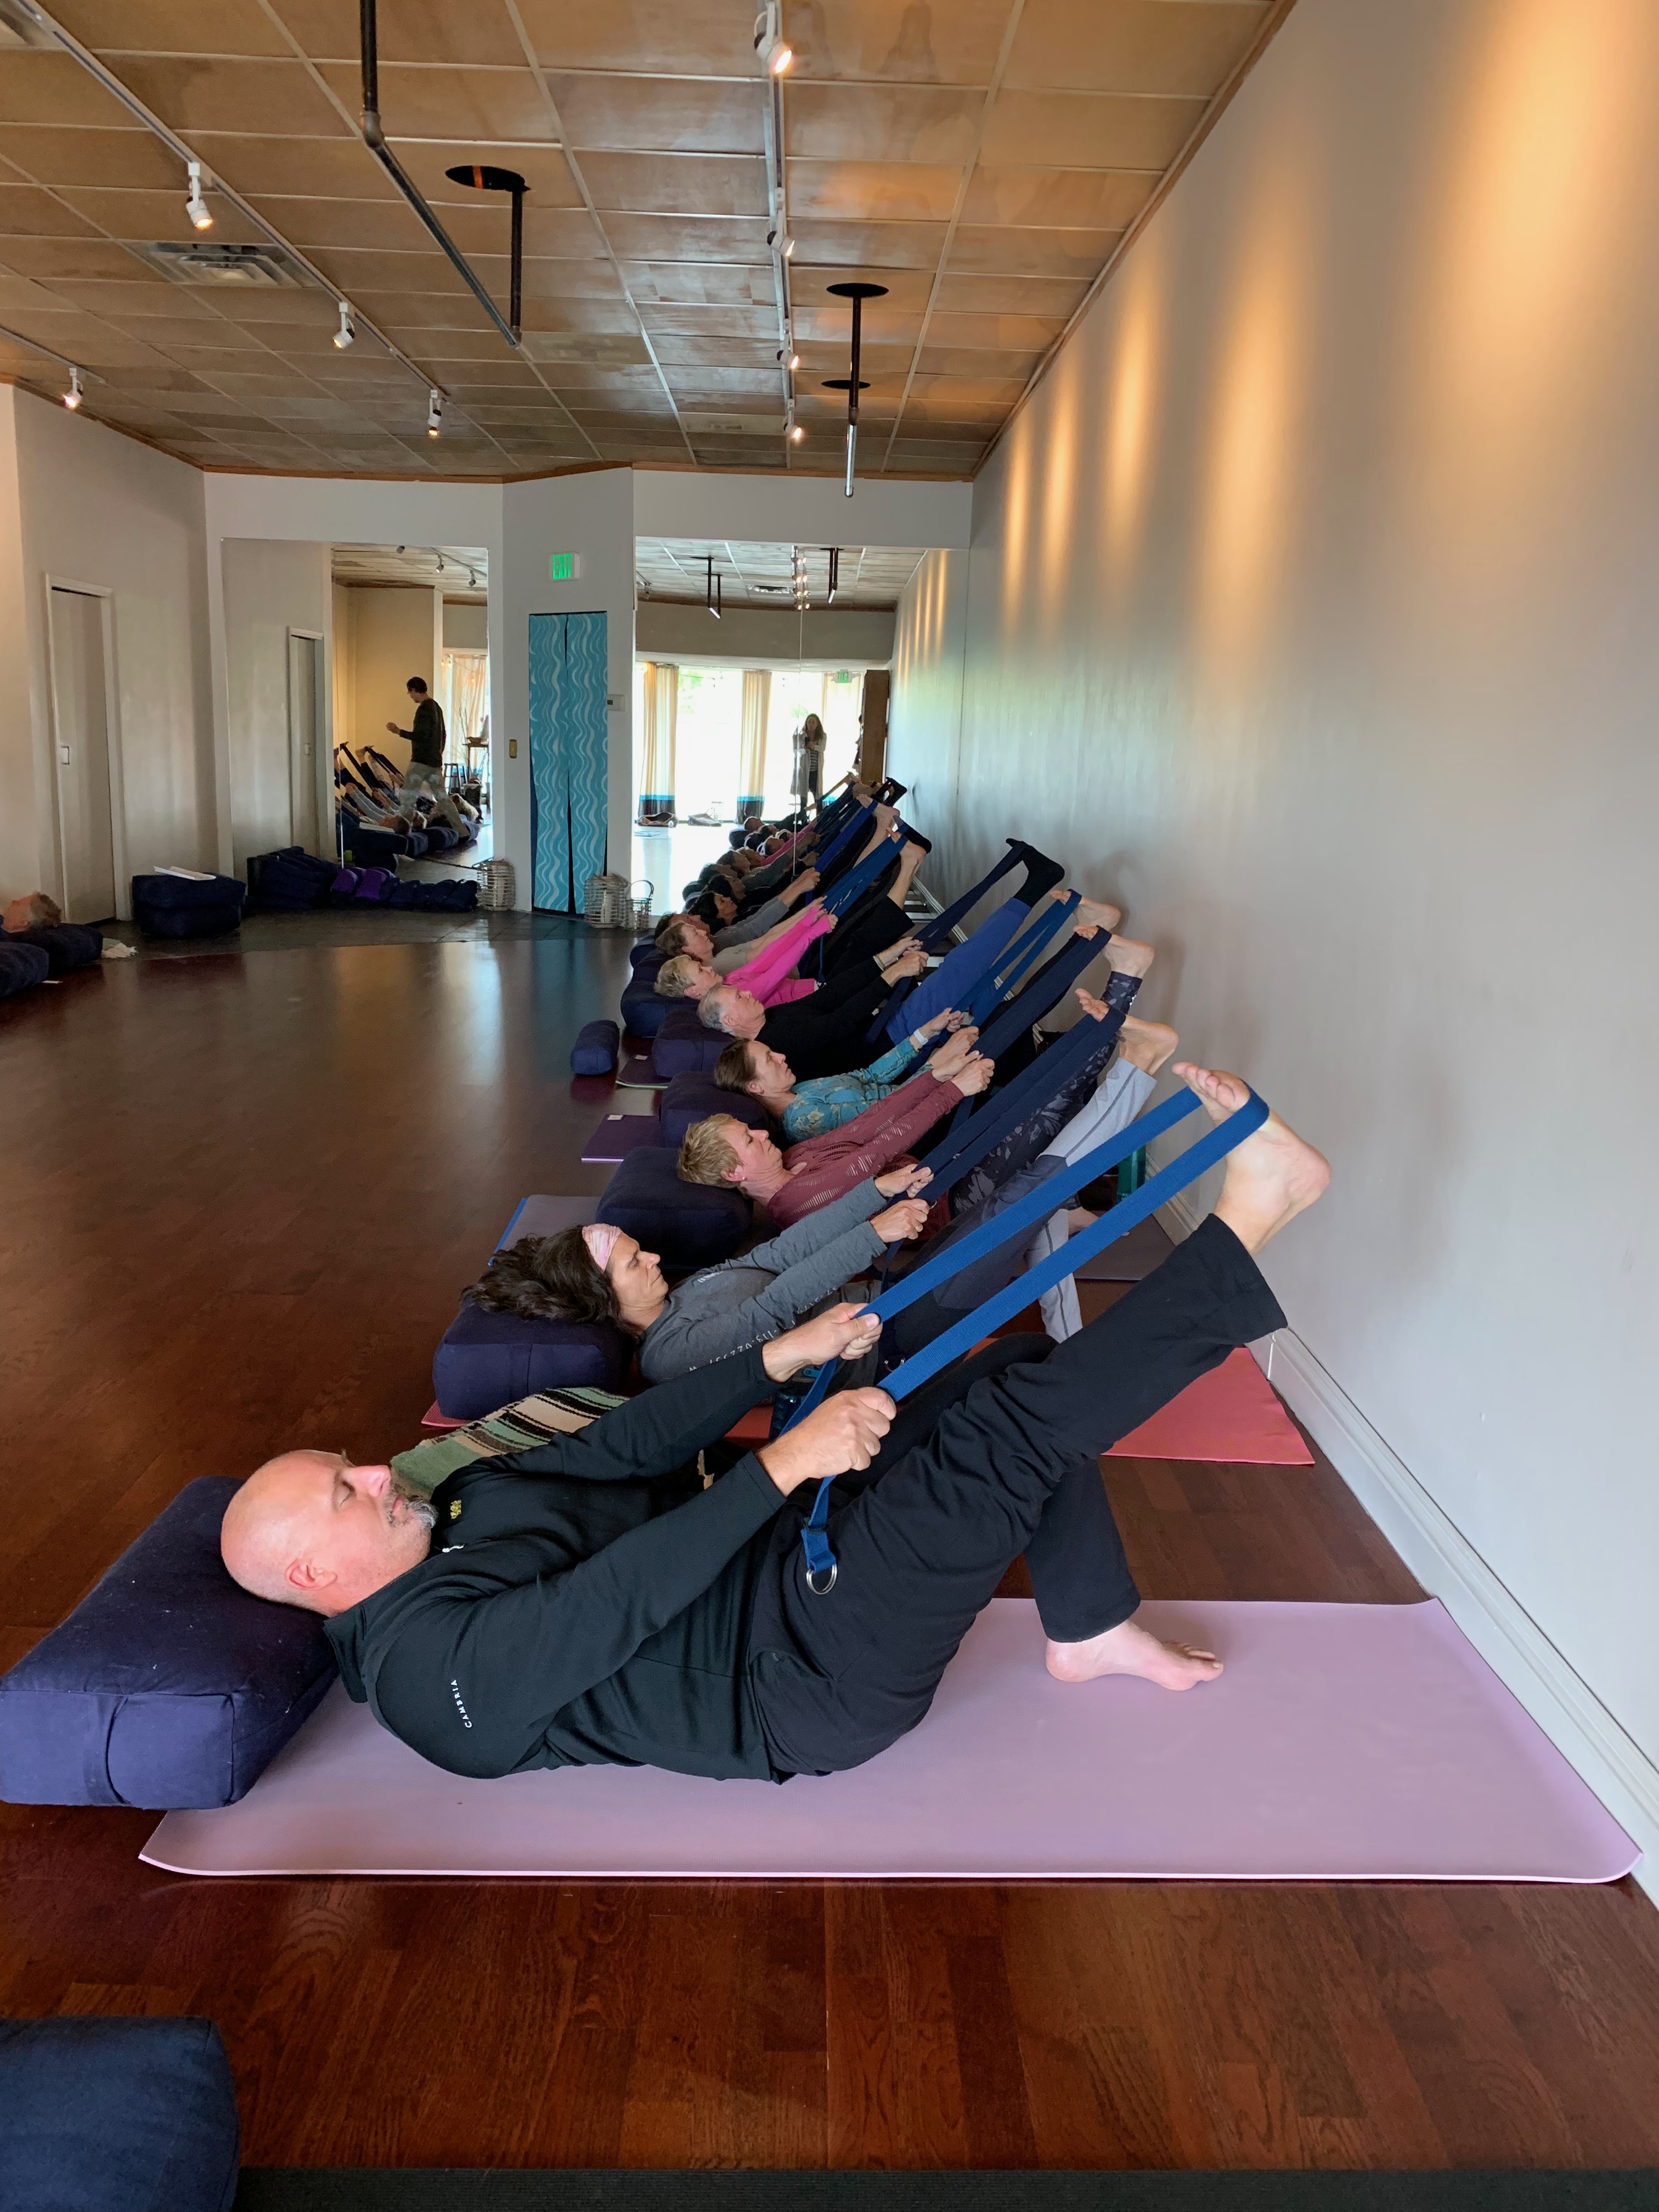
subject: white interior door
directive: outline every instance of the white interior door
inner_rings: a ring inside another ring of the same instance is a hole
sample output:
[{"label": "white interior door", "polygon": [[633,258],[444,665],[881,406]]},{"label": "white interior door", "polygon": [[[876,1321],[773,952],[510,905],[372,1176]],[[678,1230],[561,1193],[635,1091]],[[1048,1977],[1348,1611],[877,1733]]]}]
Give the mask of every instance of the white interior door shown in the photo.
[{"label": "white interior door", "polygon": [[318,793],[318,750],[322,724],[321,680],[322,641],[319,638],[290,631],[288,641],[288,690],[289,738],[291,840],[315,854],[319,850]]},{"label": "white interior door", "polygon": [[100,921],[115,916],[116,899],[104,633],[104,602],[99,596],[55,586],[49,592],[56,769],[66,919],[79,922]]}]

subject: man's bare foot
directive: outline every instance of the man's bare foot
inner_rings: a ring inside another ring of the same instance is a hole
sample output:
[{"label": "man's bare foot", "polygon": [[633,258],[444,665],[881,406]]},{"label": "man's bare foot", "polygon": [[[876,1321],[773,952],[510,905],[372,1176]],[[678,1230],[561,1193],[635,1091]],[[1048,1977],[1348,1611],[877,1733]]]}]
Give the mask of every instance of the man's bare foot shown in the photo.
[{"label": "man's bare foot", "polygon": [[1121,908],[1109,902],[1080,898],[1073,914],[1074,925],[1088,924],[1113,932],[1116,930],[1122,918]]},{"label": "man's bare foot", "polygon": [[1080,1235],[1085,1230],[1095,1224],[1101,1218],[1099,1214],[1085,1206],[1075,1206],[1067,1210],[1068,1235],[1072,1236]]},{"label": "man's bare foot", "polygon": [[[1293,1218],[1317,1200],[1330,1182],[1328,1161],[1271,1111],[1266,1122],[1227,1156],[1223,1191],[1214,1210],[1253,1255]],[[1201,1068],[1192,1063],[1176,1063],[1174,1072],[1197,1094],[1212,1121],[1221,1122],[1248,1103],[1249,1086],[1236,1074]]]},{"label": "man's bare foot", "polygon": [[1109,1675],[1132,1675],[1177,1692],[1217,1678],[1223,1671],[1223,1663],[1212,1653],[1158,1638],[1131,1620],[1087,1641],[1066,1644],[1048,1641],[1044,1659],[1049,1674],[1062,1681],[1082,1682]]},{"label": "man's bare foot", "polygon": [[1125,1015],[1120,1034],[1118,1057],[1152,1076],[1158,1074],[1178,1045],[1178,1033],[1170,1026]]}]

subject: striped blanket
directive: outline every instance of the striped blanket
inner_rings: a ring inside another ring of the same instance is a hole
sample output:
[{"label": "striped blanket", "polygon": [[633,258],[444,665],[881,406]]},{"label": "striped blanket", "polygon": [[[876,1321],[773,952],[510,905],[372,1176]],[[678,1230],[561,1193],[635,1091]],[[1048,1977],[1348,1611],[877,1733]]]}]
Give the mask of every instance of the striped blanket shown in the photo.
[{"label": "striped blanket", "polygon": [[401,1480],[417,1495],[428,1496],[451,1474],[474,1460],[527,1450],[583,1428],[625,1401],[621,1396],[596,1389],[579,1388],[547,1392],[523,1399],[441,1437],[425,1441],[392,1457],[390,1465]]}]

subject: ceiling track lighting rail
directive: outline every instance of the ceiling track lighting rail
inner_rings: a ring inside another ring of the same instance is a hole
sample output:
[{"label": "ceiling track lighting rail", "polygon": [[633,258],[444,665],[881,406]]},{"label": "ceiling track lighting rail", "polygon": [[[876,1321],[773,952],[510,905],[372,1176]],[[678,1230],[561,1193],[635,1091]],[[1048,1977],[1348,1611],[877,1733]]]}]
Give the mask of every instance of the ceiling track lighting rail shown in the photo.
[{"label": "ceiling track lighting rail", "polygon": [[864,301],[887,295],[887,287],[866,283],[853,282],[834,284],[827,288],[832,296],[848,298],[852,303],[849,374],[847,379],[823,380],[825,389],[847,390],[848,396],[848,416],[846,441],[845,496],[854,496],[860,392],[871,387],[860,375],[861,349],[861,313]]},{"label": "ceiling track lighting rail", "polygon": [[377,0],[360,0],[362,133],[364,141],[411,209],[483,308],[501,336],[516,349],[521,344],[518,331],[503,317],[486,289],[386,143],[379,109]]},{"label": "ceiling track lighting rail", "polygon": [[781,11],[776,0],[770,0],[754,20],[755,52],[766,74],[763,91],[769,246],[778,322],[778,358],[781,379],[786,442],[799,443],[805,434],[796,416],[795,372],[800,365],[793,336],[789,265],[794,245],[788,226],[782,77],[793,61],[793,52],[781,35]]},{"label": "ceiling track lighting rail", "polygon": [[[8,0],[13,10],[33,24],[48,41],[67,54],[175,156],[189,175],[192,163],[200,166],[193,150],[102,62],[33,0]],[[216,194],[343,309],[347,305],[344,296],[319,268],[221,178],[215,180]],[[429,387],[431,376],[371,320],[352,309],[353,323],[368,332],[399,366]],[[25,340],[36,352],[51,352],[33,340]]]},{"label": "ceiling track lighting rail", "polygon": [[706,609],[715,620],[723,619],[723,588],[721,574],[714,570],[713,556],[707,558]]}]

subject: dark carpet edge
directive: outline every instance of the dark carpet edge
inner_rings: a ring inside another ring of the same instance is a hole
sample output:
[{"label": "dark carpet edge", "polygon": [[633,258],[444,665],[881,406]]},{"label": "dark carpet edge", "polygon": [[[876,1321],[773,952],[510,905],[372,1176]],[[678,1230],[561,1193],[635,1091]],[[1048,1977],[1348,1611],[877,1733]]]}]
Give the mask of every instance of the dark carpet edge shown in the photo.
[{"label": "dark carpet edge", "polygon": [[1659,2170],[1373,2172],[1290,2171],[1128,2172],[628,2171],[410,2168],[357,2170],[254,2168],[244,2172],[234,2212],[1659,2212]]}]

